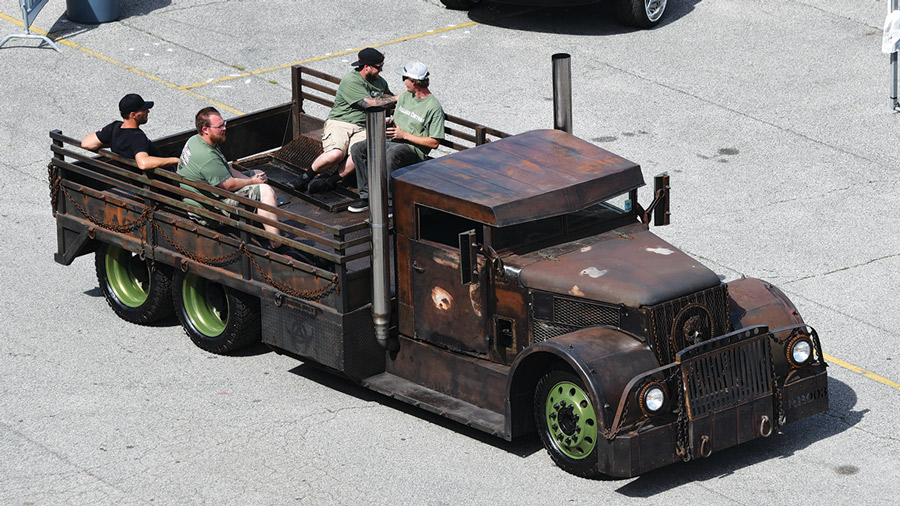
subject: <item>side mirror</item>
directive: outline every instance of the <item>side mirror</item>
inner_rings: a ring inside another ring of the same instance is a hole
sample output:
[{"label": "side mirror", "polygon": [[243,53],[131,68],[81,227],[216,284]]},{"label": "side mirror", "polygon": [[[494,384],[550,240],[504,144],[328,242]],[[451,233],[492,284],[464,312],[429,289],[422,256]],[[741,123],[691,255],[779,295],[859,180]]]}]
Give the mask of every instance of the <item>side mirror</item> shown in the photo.
[{"label": "side mirror", "polygon": [[660,226],[669,225],[670,221],[670,196],[669,175],[664,173],[654,177],[654,192],[659,200],[654,209],[654,226]]},{"label": "side mirror", "polygon": [[648,224],[652,216],[655,226],[662,226],[670,224],[670,213],[669,209],[670,199],[670,194],[669,177],[668,173],[663,173],[654,177],[654,199],[646,210],[641,211],[640,218],[643,224]]},{"label": "side mirror", "polygon": [[473,229],[459,234],[459,250],[461,285],[473,285],[477,276],[477,261],[476,238],[476,231]]}]

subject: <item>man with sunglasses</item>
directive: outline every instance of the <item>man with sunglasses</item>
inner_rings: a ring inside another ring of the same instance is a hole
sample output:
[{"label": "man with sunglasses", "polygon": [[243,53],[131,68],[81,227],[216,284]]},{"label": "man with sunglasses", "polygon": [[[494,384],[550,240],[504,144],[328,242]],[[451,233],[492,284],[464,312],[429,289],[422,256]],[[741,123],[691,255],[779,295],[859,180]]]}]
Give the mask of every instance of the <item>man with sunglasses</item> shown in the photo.
[{"label": "man with sunglasses", "polygon": [[160,167],[174,166],[178,161],[176,157],[160,157],[154,145],[140,127],[148,121],[149,111],[155,103],[151,101],[144,101],[140,95],[132,93],[124,96],[119,103],[119,112],[124,121],[115,121],[107,125],[98,131],[87,135],[81,142],[82,148],[94,151],[103,147],[109,147],[114,153],[129,158],[134,158],[140,170],[150,170]]},{"label": "man with sunglasses", "polygon": [[[227,123],[214,107],[206,107],[198,112],[195,117],[195,125],[197,134],[188,139],[181,154],[178,164],[177,174],[192,182],[200,182],[226,190],[273,207],[277,207],[277,197],[273,188],[267,184],[267,176],[263,171],[257,170],[239,171],[230,167],[219,146],[226,141]],[[271,242],[268,249],[309,262],[308,258],[304,257],[297,251],[281,243]],[[212,221],[194,213],[189,213],[190,218],[204,226],[217,227],[219,222]],[[221,198],[210,191],[203,191],[189,185],[181,184],[182,188],[213,199]],[[257,215],[278,221],[278,215],[257,207]],[[281,236],[280,230],[275,226],[263,224],[265,231]],[[200,207],[205,207],[195,199],[185,198],[185,202]],[[240,203],[233,199],[226,199],[222,202],[237,207]],[[219,210],[225,216],[229,215],[225,210]]]},{"label": "man with sunglasses", "polygon": [[[402,76],[406,90],[398,95],[393,118],[393,124],[386,127],[386,162],[389,175],[398,169],[424,161],[431,150],[437,148],[445,137],[445,114],[440,103],[429,89],[430,81],[430,74],[426,66],[418,61],[411,61],[394,70]],[[368,155],[366,143],[353,145],[351,156],[358,169],[357,174],[360,200],[349,206],[348,211],[356,213],[368,210]],[[389,181],[388,190],[390,196],[392,185]]]},{"label": "man with sunglasses", "polygon": [[332,190],[339,180],[353,172],[354,166],[352,159],[348,156],[351,145],[365,140],[365,105],[374,105],[376,98],[393,96],[387,83],[380,75],[384,62],[384,54],[373,48],[365,48],[359,52],[357,61],[351,64],[354,68],[341,79],[335,98],[333,107],[327,117],[323,131],[323,153],[314,160],[310,170],[288,184],[298,191],[308,190],[312,193]]}]

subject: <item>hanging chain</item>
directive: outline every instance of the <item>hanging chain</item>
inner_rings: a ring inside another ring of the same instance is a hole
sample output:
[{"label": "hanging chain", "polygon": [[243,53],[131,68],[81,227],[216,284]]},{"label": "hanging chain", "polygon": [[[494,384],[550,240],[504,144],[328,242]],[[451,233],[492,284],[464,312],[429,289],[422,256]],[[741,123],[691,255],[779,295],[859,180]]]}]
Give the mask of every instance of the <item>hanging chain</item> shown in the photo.
[{"label": "hanging chain", "polygon": [[[156,240],[150,241],[147,232],[159,232],[178,253],[196,262],[217,267],[222,267],[235,263],[242,254],[246,256],[265,280],[272,286],[281,291],[294,297],[306,300],[317,301],[332,293],[340,293],[339,276],[335,274],[327,285],[316,290],[298,291],[279,283],[267,272],[263,269],[246,248],[246,243],[242,241],[236,249],[230,253],[214,257],[207,257],[189,251],[166,234],[155,218],[156,204],[145,207],[136,221],[126,224],[106,223],[89,214],[85,208],[75,201],[61,181],[57,167],[52,162],[48,164],[48,174],[51,202],[54,217],[57,213],[58,197],[60,190],[69,202],[90,222],[102,228],[120,233],[130,233],[141,229],[141,258],[146,257],[145,246],[149,246],[151,257],[155,259]],[[148,222],[152,227],[147,227]]]}]

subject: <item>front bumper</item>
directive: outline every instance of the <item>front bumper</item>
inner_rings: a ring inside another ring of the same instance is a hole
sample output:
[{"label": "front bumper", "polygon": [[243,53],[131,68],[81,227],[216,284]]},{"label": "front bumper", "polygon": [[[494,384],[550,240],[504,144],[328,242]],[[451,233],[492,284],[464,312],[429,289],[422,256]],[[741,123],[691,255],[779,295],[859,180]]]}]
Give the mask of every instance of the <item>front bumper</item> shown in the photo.
[{"label": "front bumper", "polygon": [[[774,335],[760,328],[756,332],[743,330],[714,340],[705,349],[679,356],[678,362],[657,371],[675,370],[677,389],[682,389],[678,409],[663,416],[646,418],[638,421],[629,428],[610,431],[616,436],[598,443],[607,447],[598,453],[602,473],[614,477],[632,477],[681,460],[708,457],[714,453],[760,437],[768,437],[776,433],[778,427],[826,411],[828,407],[827,373],[817,339],[818,360],[800,369],[794,369],[780,377],[774,377],[770,360],[753,360],[771,352],[770,343]],[[759,354],[753,356],[749,350],[756,345]],[[629,394],[627,388],[623,398],[623,406]],[[641,384],[638,377],[631,385]],[[729,365],[729,360],[740,365]]]}]

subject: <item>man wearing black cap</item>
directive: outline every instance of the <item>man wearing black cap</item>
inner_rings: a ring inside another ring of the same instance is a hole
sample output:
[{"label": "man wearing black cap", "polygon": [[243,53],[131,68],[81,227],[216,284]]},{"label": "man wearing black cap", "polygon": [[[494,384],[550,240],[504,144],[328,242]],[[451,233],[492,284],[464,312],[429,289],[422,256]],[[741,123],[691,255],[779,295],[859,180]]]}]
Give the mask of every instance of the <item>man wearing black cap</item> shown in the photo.
[{"label": "man wearing black cap", "polygon": [[125,157],[134,158],[140,170],[150,170],[155,168],[175,165],[179,162],[177,157],[159,157],[155,147],[139,126],[147,123],[149,111],[155,104],[151,101],[144,101],[139,94],[127,94],[119,101],[119,108],[123,121],[115,121],[107,125],[97,132],[88,135],[81,141],[81,147],[90,150],[96,150],[102,147],[110,147],[113,152]]},{"label": "man wearing black cap", "polygon": [[[323,153],[315,159],[309,171],[290,183],[297,191],[304,191],[308,188],[310,193],[333,190],[337,181],[353,172],[354,166],[352,159],[348,156],[350,146],[365,139],[365,105],[374,105],[376,98],[393,96],[387,83],[380,75],[384,60],[384,54],[373,48],[365,48],[358,53],[358,60],[352,64],[354,68],[341,79],[335,98],[334,105],[327,117],[324,127],[322,140],[323,146]],[[312,179],[316,174],[321,174],[318,178]]]}]

